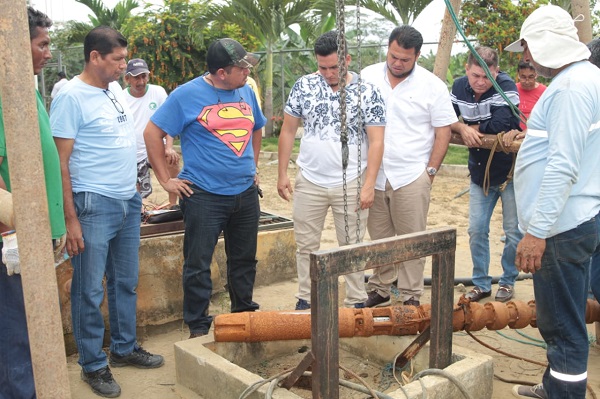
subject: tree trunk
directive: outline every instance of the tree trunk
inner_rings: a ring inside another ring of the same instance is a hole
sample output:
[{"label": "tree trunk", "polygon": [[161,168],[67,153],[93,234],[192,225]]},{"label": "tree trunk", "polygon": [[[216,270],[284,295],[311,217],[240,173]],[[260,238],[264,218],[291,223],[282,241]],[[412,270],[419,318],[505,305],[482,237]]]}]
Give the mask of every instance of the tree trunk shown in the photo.
[{"label": "tree trunk", "polygon": [[265,94],[264,113],[267,119],[267,123],[265,127],[265,137],[272,137],[273,133],[273,82],[273,44],[268,41],[266,51],[265,83]]},{"label": "tree trunk", "polygon": [[[448,10],[446,9],[443,20],[440,36],[438,48],[436,55],[433,73],[445,82],[446,82],[447,74],[451,56],[452,47],[456,34],[456,28]],[[450,0],[455,14],[458,15],[460,11],[461,0]]]},{"label": "tree trunk", "polygon": [[578,30],[579,40],[584,43],[589,43],[593,38],[592,31],[591,16],[589,0],[571,0],[571,11],[573,18],[577,18],[578,15],[583,15],[583,20],[578,22],[576,20],[575,24]]}]

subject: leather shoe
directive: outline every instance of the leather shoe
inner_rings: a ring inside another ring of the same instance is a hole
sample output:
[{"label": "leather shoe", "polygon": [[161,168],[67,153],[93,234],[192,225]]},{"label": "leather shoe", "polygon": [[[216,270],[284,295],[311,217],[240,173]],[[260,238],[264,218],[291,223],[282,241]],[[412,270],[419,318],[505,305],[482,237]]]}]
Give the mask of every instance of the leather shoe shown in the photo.
[{"label": "leather shoe", "polygon": [[495,301],[504,302],[508,301],[508,300],[512,299],[514,292],[513,287],[508,285],[500,285],[495,296]]},{"label": "leather shoe", "polygon": [[406,306],[413,306],[417,307],[420,306],[420,301],[414,297],[411,297],[411,298],[403,302],[403,305]]},{"label": "leather shoe", "polygon": [[373,291],[368,293],[368,298],[366,302],[365,303],[365,307],[369,308],[378,307],[390,306],[391,304],[391,298],[390,296],[384,297],[379,294],[375,291]]},{"label": "leather shoe", "polygon": [[482,299],[490,296],[491,295],[491,291],[483,291],[478,287],[473,288],[469,293],[465,294],[465,298],[470,300],[472,302],[477,302]]}]

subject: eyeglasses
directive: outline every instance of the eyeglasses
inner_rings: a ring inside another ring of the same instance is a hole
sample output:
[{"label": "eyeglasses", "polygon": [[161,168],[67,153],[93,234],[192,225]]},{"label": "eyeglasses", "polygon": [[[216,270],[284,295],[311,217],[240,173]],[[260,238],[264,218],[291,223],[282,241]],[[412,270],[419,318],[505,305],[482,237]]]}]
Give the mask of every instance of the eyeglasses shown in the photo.
[{"label": "eyeglasses", "polygon": [[118,101],[113,93],[108,89],[104,90],[103,89],[104,94],[108,97],[113,104],[115,108],[120,114],[124,114],[125,112],[124,108],[122,106]]}]

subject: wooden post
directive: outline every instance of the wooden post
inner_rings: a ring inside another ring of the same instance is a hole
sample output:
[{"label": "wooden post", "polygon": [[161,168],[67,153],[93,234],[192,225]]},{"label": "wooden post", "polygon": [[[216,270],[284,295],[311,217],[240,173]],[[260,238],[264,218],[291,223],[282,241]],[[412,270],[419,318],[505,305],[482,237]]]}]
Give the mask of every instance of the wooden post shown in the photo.
[{"label": "wooden post", "polygon": [[339,399],[339,364],[338,333],[339,317],[337,304],[338,300],[338,276],[426,256],[433,255],[433,261],[435,278],[432,284],[432,291],[440,289],[433,293],[432,300],[439,301],[432,308],[431,333],[430,367],[444,368],[450,364],[452,347],[452,322],[454,266],[456,243],[456,230],[449,228],[439,229],[386,238],[367,243],[352,244],[338,248],[314,252],[310,254],[311,302],[311,335],[312,351],[314,356],[312,384],[313,399]]},{"label": "wooden post", "polygon": [[[481,139],[482,145],[476,148],[491,149],[493,146],[497,139],[497,136],[492,134],[485,134]],[[452,133],[450,143],[453,144],[465,146],[464,141],[459,133]],[[511,144],[507,149],[509,153],[517,153],[523,140],[514,140]],[[499,145],[496,148],[496,152],[502,151]]]},{"label": "wooden post", "polygon": [[[433,73],[443,81],[446,82],[448,68],[450,61],[452,46],[454,42],[456,34],[456,28],[448,9],[446,9],[443,19],[438,48],[436,55]],[[449,0],[452,6],[455,14],[458,15],[460,11],[461,1],[459,0]]]},{"label": "wooden post", "polygon": [[7,149],[10,170],[15,219],[21,264],[23,289],[36,391],[38,399],[55,398],[71,398],[70,392],[61,319],[59,310],[58,291],[55,272],[42,159],[36,100],[26,4],[26,0],[0,0],[0,51],[4,60],[0,65],[0,90],[2,94],[3,112]]},{"label": "wooden post", "polygon": [[590,42],[593,38],[592,30],[591,17],[590,4],[589,0],[571,0],[571,13],[573,18],[578,19],[577,16],[582,15],[584,19],[574,22],[578,30],[578,36],[580,41],[586,44]]}]

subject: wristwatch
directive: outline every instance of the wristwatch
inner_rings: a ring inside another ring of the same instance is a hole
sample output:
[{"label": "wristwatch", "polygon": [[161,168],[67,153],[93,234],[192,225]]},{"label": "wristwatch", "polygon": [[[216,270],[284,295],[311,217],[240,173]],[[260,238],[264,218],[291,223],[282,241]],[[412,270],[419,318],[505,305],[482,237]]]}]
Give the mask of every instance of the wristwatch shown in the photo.
[{"label": "wristwatch", "polygon": [[429,166],[429,167],[426,168],[426,171],[429,176],[435,176],[437,173],[437,169],[434,167]]}]

